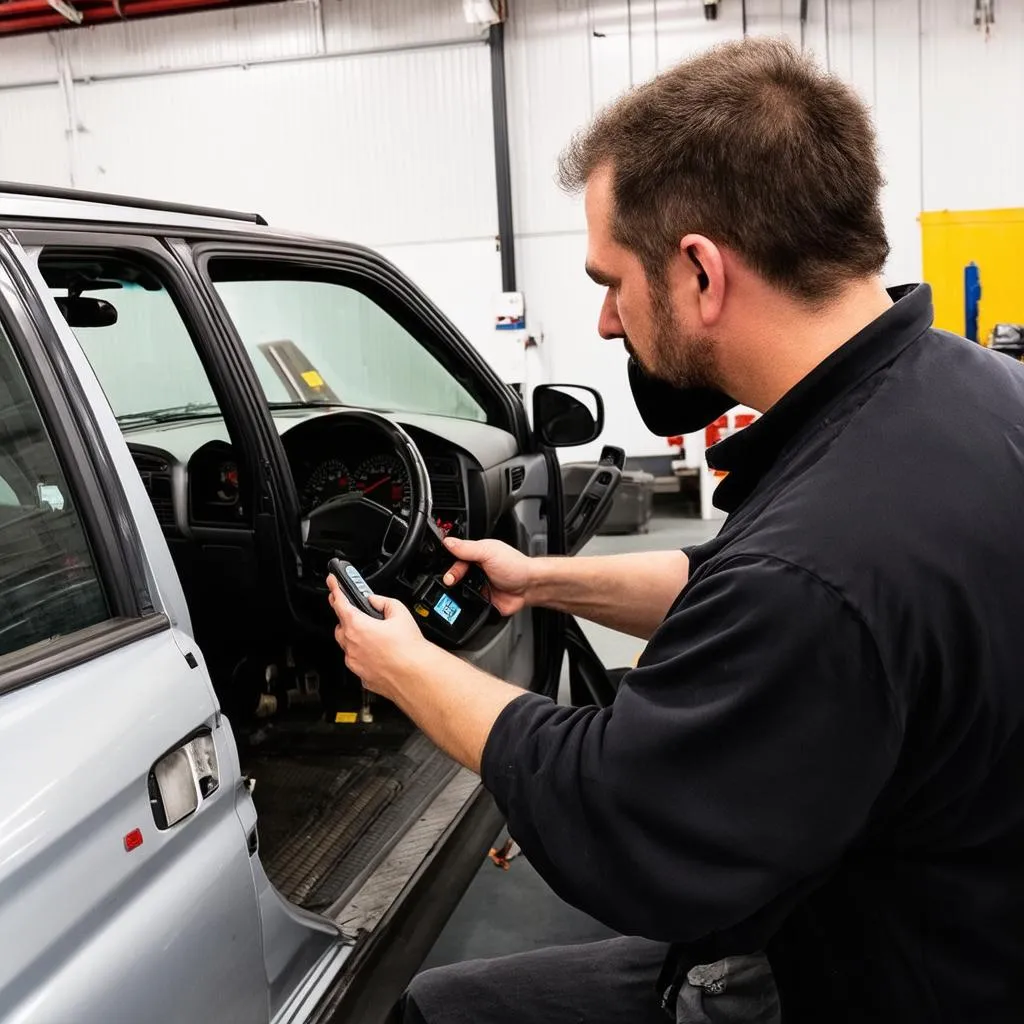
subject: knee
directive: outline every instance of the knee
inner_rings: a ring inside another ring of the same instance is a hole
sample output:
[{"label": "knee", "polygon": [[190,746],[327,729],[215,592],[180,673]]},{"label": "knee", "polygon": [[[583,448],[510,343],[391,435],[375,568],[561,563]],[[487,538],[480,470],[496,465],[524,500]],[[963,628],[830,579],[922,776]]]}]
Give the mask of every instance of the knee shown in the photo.
[{"label": "knee", "polygon": [[454,995],[458,972],[451,967],[438,967],[420,973],[411,981],[399,1004],[400,1012],[395,1018],[396,1024],[447,1024],[451,1010],[461,1002]]}]

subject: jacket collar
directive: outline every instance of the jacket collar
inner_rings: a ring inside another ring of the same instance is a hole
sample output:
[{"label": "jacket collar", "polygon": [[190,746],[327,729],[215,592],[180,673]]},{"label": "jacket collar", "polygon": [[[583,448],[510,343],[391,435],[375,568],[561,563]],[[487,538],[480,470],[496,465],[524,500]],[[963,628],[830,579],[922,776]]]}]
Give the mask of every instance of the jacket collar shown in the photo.
[{"label": "jacket collar", "polygon": [[715,491],[713,502],[720,510],[730,513],[742,503],[777,460],[789,442],[835,401],[891,362],[932,325],[933,311],[930,285],[903,285],[888,289],[893,305],[824,360],[753,423],[708,449],[707,462],[709,467],[729,473]]}]

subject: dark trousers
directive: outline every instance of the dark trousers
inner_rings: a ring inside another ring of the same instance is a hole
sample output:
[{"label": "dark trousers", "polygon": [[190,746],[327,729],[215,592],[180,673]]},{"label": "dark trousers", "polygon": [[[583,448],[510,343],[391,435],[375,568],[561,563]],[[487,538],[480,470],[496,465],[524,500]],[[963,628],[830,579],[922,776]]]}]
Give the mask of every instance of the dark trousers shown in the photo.
[{"label": "dark trousers", "polygon": [[607,1024],[669,1024],[671,1018],[660,1009],[656,983],[668,949],[666,945],[633,938],[617,938],[594,943],[541,949],[490,960],[477,960],[429,970],[417,976],[410,985],[397,1020],[404,1024]]},{"label": "dark trousers", "polygon": [[781,1016],[778,996],[768,960],[761,952],[731,957],[713,963],[692,966],[682,982],[670,1015],[659,1007],[658,979],[669,947],[637,938],[618,938],[581,945],[547,948],[491,960],[476,960],[426,971],[414,979],[394,1019],[402,1024],[641,1024],[757,1024],[780,1024]]}]

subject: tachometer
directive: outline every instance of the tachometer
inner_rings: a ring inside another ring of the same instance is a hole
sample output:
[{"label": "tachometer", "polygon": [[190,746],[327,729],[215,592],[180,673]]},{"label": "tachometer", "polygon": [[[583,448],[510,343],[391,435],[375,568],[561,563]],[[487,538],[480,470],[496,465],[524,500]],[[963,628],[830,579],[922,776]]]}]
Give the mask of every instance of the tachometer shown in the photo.
[{"label": "tachometer", "polygon": [[354,486],[368,498],[389,509],[393,512],[408,517],[411,512],[411,497],[408,477],[402,460],[395,455],[383,454],[368,459],[357,468],[354,478]]},{"label": "tachometer", "polygon": [[339,494],[347,493],[351,488],[351,478],[348,468],[340,459],[330,459],[319,464],[307,479],[302,489],[300,496],[302,510],[305,514]]}]

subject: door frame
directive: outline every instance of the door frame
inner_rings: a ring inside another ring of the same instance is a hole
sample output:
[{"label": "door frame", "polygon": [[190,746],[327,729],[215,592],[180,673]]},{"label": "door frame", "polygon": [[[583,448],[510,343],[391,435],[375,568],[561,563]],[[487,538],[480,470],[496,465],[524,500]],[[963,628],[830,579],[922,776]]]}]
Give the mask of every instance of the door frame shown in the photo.
[{"label": "door frame", "polygon": [[57,638],[43,654],[38,651],[17,652],[5,659],[0,674],[0,693],[24,686],[171,627],[167,616],[157,610],[148,584],[143,549],[130,505],[111,462],[99,427],[48,316],[22,266],[18,243],[5,232],[0,230],[0,323],[22,368],[75,499],[75,506],[93,552],[94,566],[109,607],[110,619],[91,630]]}]

